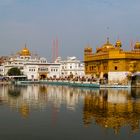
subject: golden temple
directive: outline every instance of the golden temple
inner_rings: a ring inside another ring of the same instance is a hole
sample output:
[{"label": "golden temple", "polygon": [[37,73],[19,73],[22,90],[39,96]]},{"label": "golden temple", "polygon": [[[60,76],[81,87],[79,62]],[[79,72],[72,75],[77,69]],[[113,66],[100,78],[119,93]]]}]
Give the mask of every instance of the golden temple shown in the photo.
[{"label": "golden temple", "polygon": [[85,74],[87,75],[91,75],[95,77],[105,78],[108,79],[109,83],[110,83],[113,81],[124,81],[126,80],[126,76],[129,74],[139,73],[140,71],[140,65],[138,65],[140,62],[140,42],[136,42],[133,49],[130,51],[126,51],[122,49],[122,44],[120,40],[116,41],[115,45],[114,45],[109,42],[109,38],[107,38],[107,42],[100,47],[101,48],[96,48],[96,52],[93,52],[91,47],[89,47],[89,46],[84,49],[84,56],[85,70]]}]

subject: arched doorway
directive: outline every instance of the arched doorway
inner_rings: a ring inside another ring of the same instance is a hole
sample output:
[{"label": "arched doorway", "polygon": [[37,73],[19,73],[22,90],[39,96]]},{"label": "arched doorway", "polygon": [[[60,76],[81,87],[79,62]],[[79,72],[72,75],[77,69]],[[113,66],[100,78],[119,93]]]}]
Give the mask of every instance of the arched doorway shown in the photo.
[{"label": "arched doorway", "polygon": [[40,79],[43,79],[41,80],[46,79],[46,75],[45,74],[41,74],[43,75],[40,75]]},{"label": "arched doorway", "polygon": [[108,82],[108,74],[106,72],[104,75],[103,73],[104,84],[107,84]]},{"label": "arched doorway", "polygon": [[108,74],[106,72],[103,76],[103,79],[104,77],[107,81],[108,79]]}]

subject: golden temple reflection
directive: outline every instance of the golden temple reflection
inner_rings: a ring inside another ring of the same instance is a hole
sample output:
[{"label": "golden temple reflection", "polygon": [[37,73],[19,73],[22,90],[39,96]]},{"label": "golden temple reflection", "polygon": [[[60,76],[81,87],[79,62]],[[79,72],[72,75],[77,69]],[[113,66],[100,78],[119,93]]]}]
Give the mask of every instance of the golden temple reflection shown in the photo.
[{"label": "golden temple reflection", "polygon": [[115,134],[117,134],[119,133],[121,128],[124,127],[131,127],[131,132],[135,132],[139,130],[140,110],[140,101],[134,101],[133,97],[130,95],[130,91],[128,90],[118,90],[111,89],[107,90],[101,90],[99,94],[89,94],[85,96],[84,106],[83,111],[83,122],[86,127],[87,127],[92,123],[94,122],[98,125],[106,129],[113,129]]},{"label": "golden temple reflection", "polygon": [[27,118],[29,115],[29,106],[26,104],[22,104],[19,109],[19,111],[24,118]]}]

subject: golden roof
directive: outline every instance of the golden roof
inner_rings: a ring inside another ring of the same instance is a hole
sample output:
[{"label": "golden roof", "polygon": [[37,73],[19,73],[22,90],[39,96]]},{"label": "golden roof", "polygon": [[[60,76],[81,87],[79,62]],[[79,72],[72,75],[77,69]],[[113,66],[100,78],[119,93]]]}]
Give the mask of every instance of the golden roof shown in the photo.
[{"label": "golden roof", "polygon": [[140,49],[140,42],[136,42],[134,48],[135,49]]},{"label": "golden roof", "polygon": [[102,46],[102,48],[111,49],[109,48],[114,48],[114,46],[109,42],[109,38],[107,38],[107,42]]},{"label": "golden roof", "polygon": [[20,55],[25,56],[30,56],[31,54],[29,50],[26,46],[25,44],[25,47],[21,50]]},{"label": "golden roof", "polygon": [[122,44],[120,40],[117,40],[115,46],[117,47],[121,47],[122,45]]},{"label": "golden roof", "polygon": [[85,51],[92,51],[92,48],[88,47],[89,48],[85,48]]}]

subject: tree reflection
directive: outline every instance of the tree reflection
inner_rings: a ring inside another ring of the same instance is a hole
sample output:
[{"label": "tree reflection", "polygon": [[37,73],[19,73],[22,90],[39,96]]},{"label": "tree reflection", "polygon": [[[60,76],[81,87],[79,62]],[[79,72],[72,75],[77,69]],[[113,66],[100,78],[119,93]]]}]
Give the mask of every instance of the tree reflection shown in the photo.
[{"label": "tree reflection", "polygon": [[19,86],[10,86],[8,89],[8,96],[9,94],[11,98],[12,97],[16,98],[20,96],[21,90]]}]

